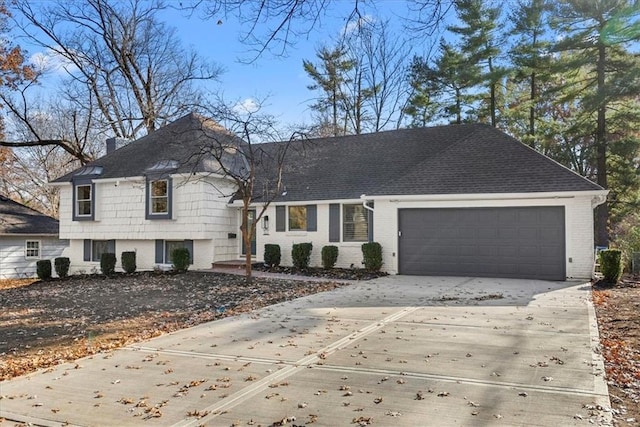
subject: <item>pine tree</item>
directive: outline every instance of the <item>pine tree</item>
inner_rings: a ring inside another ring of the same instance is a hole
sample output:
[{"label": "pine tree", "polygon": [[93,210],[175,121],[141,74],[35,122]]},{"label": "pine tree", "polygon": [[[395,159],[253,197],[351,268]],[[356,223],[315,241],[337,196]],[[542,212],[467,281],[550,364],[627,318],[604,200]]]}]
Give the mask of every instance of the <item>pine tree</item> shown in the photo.
[{"label": "pine tree", "polygon": [[[639,65],[636,58],[628,52],[629,43],[640,39],[638,30],[633,31],[634,21],[638,16],[638,10],[630,0],[567,0],[558,5],[556,12],[556,28],[566,36],[555,45],[556,52],[570,52],[574,54],[563,56],[567,61],[561,62],[562,67],[559,71],[568,73],[587,69],[586,79],[573,80],[573,85],[569,89],[569,96],[580,100],[584,109],[592,114],[594,124],[589,133],[594,135],[596,174],[596,182],[603,187],[608,189],[608,157],[612,141],[616,138],[611,132],[610,125],[618,113],[614,107],[630,97],[637,96],[638,88]],[[596,208],[596,245],[607,246],[609,241],[608,225],[609,217],[609,207],[607,202]],[[640,119],[634,113],[635,121]]]}]

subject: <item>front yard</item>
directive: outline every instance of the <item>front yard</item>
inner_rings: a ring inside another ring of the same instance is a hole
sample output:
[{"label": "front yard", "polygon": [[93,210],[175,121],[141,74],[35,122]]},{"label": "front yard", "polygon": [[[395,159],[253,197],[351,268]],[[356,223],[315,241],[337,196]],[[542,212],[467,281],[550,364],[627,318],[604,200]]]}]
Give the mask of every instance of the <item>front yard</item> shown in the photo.
[{"label": "front yard", "polygon": [[[343,286],[333,282],[309,282],[292,280],[254,278],[253,283],[247,284],[242,276],[197,272],[182,274],[137,273],[130,275],[119,274],[111,278],[96,276],[75,276],[68,279],[45,282],[0,282],[0,381],[103,351],[108,351],[128,344],[215,319],[253,310],[268,305]],[[618,286],[608,288],[595,283],[593,293],[615,424],[621,426],[637,425],[640,420],[640,278],[628,278]]]},{"label": "front yard", "polygon": [[111,278],[99,276],[73,276],[67,279],[44,282],[0,282],[0,381],[99,352],[112,349],[201,323],[335,288],[342,285],[330,282],[307,282],[292,280],[254,278],[253,283],[247,284],[242,276],[197,272],[188,272],[184,274],[162,274],[150,273],[118,274]]}]

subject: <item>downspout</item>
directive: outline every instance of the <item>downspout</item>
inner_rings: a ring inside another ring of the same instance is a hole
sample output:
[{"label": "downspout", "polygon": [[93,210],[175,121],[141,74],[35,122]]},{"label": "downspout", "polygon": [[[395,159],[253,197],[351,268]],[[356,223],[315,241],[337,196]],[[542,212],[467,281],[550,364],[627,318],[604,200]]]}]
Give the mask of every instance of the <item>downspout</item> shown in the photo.
[{"label": "downspout", "polygon": [[360,197],[363,201],[363,207],[368,210],[372,212],[373,213],[375,209],[367,205],[366,195],[364,194],[363,193]]}]

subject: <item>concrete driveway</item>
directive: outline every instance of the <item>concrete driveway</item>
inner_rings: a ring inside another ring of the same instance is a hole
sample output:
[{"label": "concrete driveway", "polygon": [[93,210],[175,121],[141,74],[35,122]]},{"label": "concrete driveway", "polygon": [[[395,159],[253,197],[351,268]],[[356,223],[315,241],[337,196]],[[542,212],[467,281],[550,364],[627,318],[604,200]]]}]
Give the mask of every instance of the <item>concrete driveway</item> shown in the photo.
[{"label": "concrete driveway", "polygon": [[119,426],[128,425],[163,426],[331,426],[524,425],[529,426],[610,425],[609,400],[600,356],[596,353],[597,329],[588,284],[521,280],[391,276],[265,308],[251,314],[212,322],[112,352],[0,384],[0,418],[42,425]]}]

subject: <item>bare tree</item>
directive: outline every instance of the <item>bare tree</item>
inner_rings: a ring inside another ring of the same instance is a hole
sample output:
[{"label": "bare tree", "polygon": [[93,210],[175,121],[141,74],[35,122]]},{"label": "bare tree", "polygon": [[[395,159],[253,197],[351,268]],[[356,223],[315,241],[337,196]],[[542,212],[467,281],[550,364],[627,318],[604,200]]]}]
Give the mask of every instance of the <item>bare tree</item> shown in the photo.
[{"label": "bare tree", "polygon": [[109,130],[113,137],[133,139],[197,108],[202,102],[203,93],[194,83],[215,80],[221,72],[220,68],[205,62],[194,52],[186,51],[180,44],[175,29],[159,21],[156,15],[166,7],[161,0],[118,2],[109,2],[105,0],[89,0],[82,2],[63,1],[36,3],[25,0],[17,0],[14,7],[16,12],[15,22],[29,40],[63,62],[67,74],[65,96],[70,100],[79,100],[78,105],[89,102],[96,108],[91,111],[95,126]]},{"label": "bare tree", "polygon": [[[199,162],[205,159],[214,159],[218,166],[216,174],[232,181],[234,185],[234,194],[224,194],[224,190],[220,189],[221,193],[241,202],[241,234],[246,249],[245,260],[245,273],[248,282],[252,280],[252,260],[250,248],[252,240],[256,234],[256,224],[261,220],[269,206],[283,191],[282,176],[286,163],[287,155],[293,141],[306,138],[302,132],[292,131],[288,138],[283,138],[279,132],[274,117],[260,113],[260,103],[253,109],[241,108],[238,104],[232,105],[220,102],[209,111],[224,127],[214,124],[217,128],[217,132],[206,132],[199,151],[191,161]],[[250,209],[256,207],[256,214],[252,221],[250,217]],[[209,121],[202,126],[212,125]]]}]

